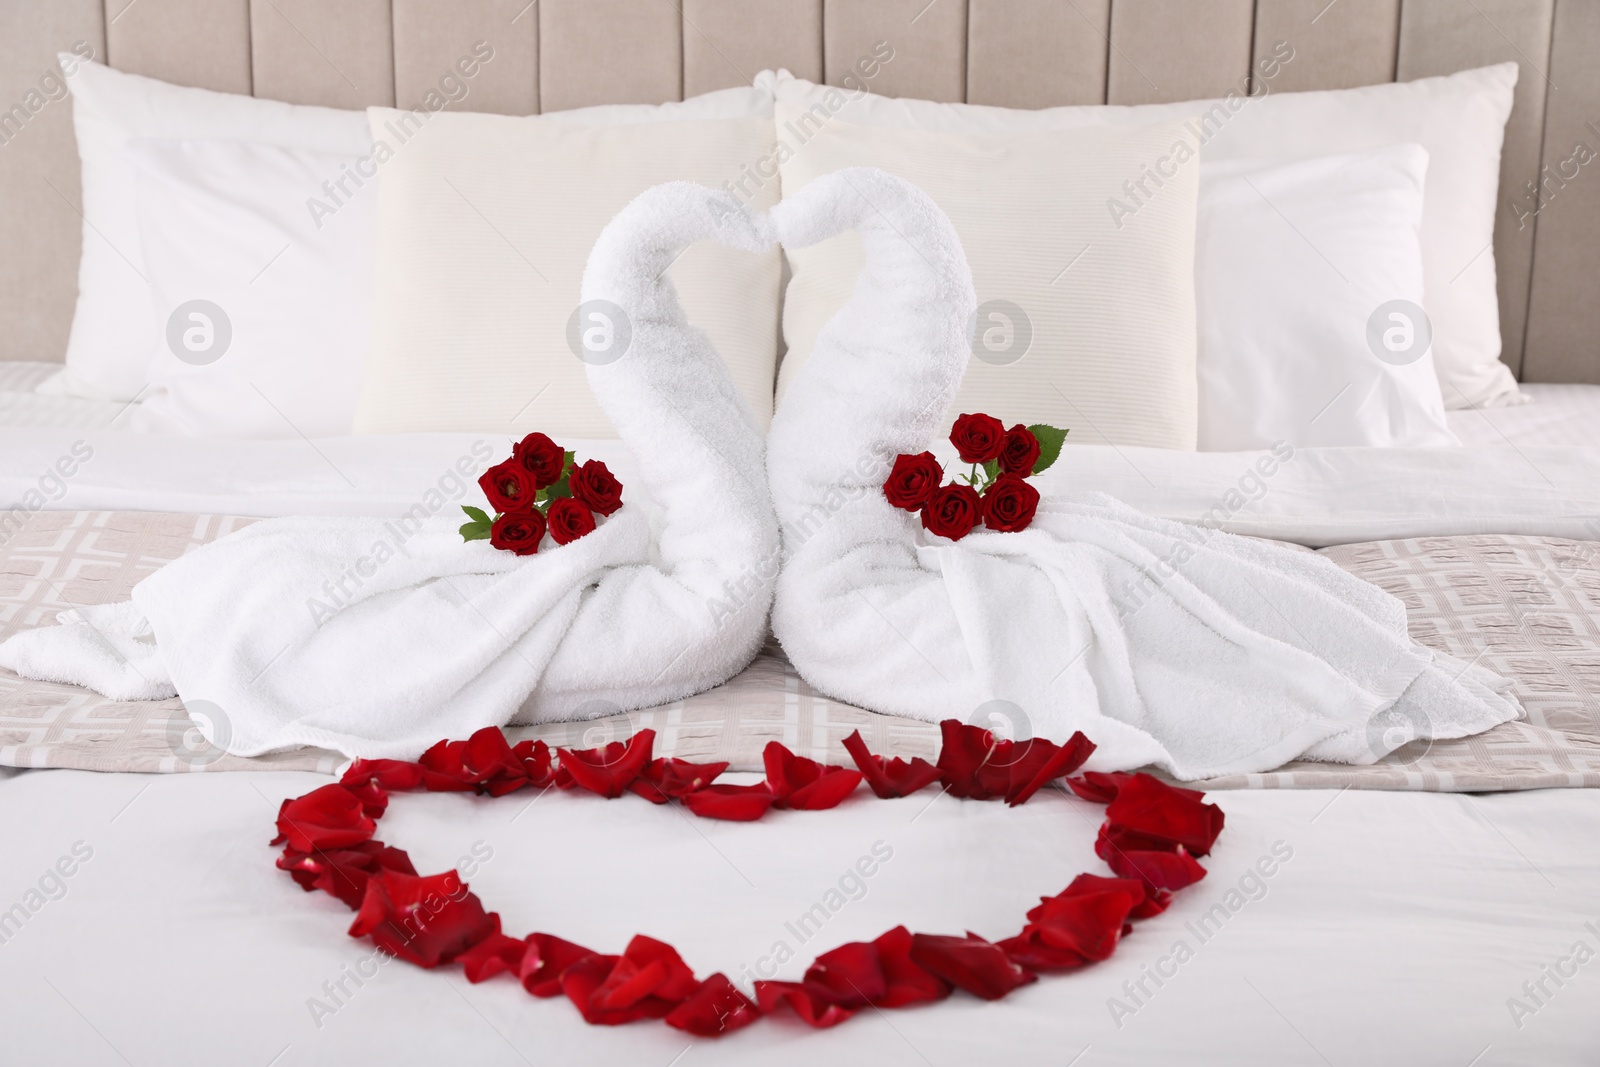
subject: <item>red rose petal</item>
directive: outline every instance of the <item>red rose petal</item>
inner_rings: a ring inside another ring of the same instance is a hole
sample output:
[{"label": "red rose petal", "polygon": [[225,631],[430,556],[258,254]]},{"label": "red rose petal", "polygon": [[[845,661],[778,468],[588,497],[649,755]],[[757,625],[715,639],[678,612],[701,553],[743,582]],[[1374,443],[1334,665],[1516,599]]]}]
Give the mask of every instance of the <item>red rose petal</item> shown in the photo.
[{"label": "red rose petal", "polygon": [[727,762],[697,763],[671,758],[657,758],[647,765],[629,786],[631,791],[656,804],[663,804],[670,800],[709,786],[728,766]]},{"label": "red rose petal", "polygon": [[638,934],[632,940],[606,979],[592,994],[591,1006],[598,1011],[615,1011],[629,1009],[649,996],[676,1004],[687,998],[699,985],[689,968],[669,944]]},{"label": "red rose petal", "polygon": [[805,810],[822,810],[834,807],[855,790],[863,777],[860,772],[799,757],[777,741],[768,743],[763,752],[768,787],[776,798],[779,806]]},{"label": "red rose petal", "polygon": [[1122,783],[1132,778],[1131,774],[1120,772],[1086,772],[1078,778],[1068,778],[1067,783],[1074,793],[1083,799],[1102,804],[1107,804],[1114,800]]},{"label": "red rose petal", "polygon": [[953,985],[983,999],[998,999],[1018,987],[1036,981],[1037,975],[1011,961],[1002,948],[969,931],[966,937],[914,934],[910,954],[911,961]]},{"label": "red rose petal", "polygon": [[518,970],[518,978],[529,993],[539,997],[554,997],[562,992],[560,977],[568,967],[597,954],[592,950],[549,934],[535,933],[526,938],[527,948]]},{"label": "red rose petal", "polygon": [[542,740],[525,740],[512,747],[512,751],[521,763],[524,774],[533,787],[542,789],[554,784],[553,756],[549,746]]},{"label": "red rose petal", "polygon": [[1107,820],[1122,829],[1182,846],[1192,855],[1207,855],[1224,825],[1224,815],[1220,808],[1203,801],[1203,793],[1171,786],[1148,774],[1139,773],[1123,783],[1116,797],[1109,805],[1106,814]]},{"label": "red rose petal", "polygon": [[990,799],[994,794],[980,782],[979,772],[989,760],[997,742],[990,731],[949,718],[940,722],[942,743],[937,762],[946,790],[954,797],[978,799]]},{"label": "red rose petal", "polygon": [[490,913],[489,917],[494,923],[494,932],[455,958],[460,963],[469,982],[476,984],[501,973],[509,973],[515,975],[526,953],[527,945],[525,940],[508,936],[501,932],[498,913]]},{"label": "red rose petal", "polygon": [[286,870],[305,891],[321,890],[337,898],[353,910],[359,908],[365,896],[367,881],[372,874],[385,869],[412,875],[417,874],[405,851],[370,840],[347,849],[334,849],[305,853],[287,849],[275,864],[279,869]]},{"label": "red rose petal", "polygon": [[294,851],[305,852],[357,845],[371,839],[376,829],[375,821],[367,815],[362,799],[341,784],[328,784],[298,798],[286,800],[280,809],[277,824],[280,833]]},{"label": "red rose petal", "polygon": [[914,962],[911,955],[914,939],[905,926],[898,926],[878,937],[872,944],[877,950],[879,964],[885,977],[886,991],[883,997],[876,1002],[880,1007],[892,1008],[914,1003],[940,1000],[950,995],[951,986],[941,978]]},{"label": "red rose petal", "polygon": [[939,768],[920,758],[915,758],[909,762],[899,758],[886,760],[870,752],[857,729],[842,742],[874,793],[881,799],[890,799],[909,795],[938,780],[942,773]]},{"label": "red rose petal", "polygon": [[418,762],[424,788],[430,791],[474,791],[477,785],[463,763],[465,747],[465,741],[440,741],[431,747],[419,757]]},{"label": "red rose petal", "polygon": [[805,974],[802,985],[819,999],[847,1008],[857,1008],[881,1001],[887,993],[887,980],[880,965],[878,951],[874,944],[866,942],[852,942],[819,955]]},{"label": "red rose petal", "polygon": [[695,816],[732,821],[753,821],[761,818],[776,800],[765,782],[746,786],[715,784],[684,795],[681,800]]},{"label": "red rose petal", "polygon": [[557,749],[561,767],[577,786],[610,799],[619,798],[650,761],[655,732],[644,728],[625,742],[614,742],[601,748],[584,750]]},{"label": "red rose petal", "polygon": [[1013,754],[1021,750],[1021,756],[1010,765],[1010,780],[1006,795],[1006,802],[1013,807],[1026,802],[1042,787],[1055,779],[1070,774],[1081,766],[1097,747],[1080,732],[1075,732],[1066,744],[1059,746],[1040,738],[1013,745]]},{"label": "red rose petal", "polygon": [[[1022,936],[1052,948],[1069,950],[1086,961],[1103,961],[1114,952],[1136,898],[1125,889],[1116,888],[1094,892],[1065,892],[1055,897],[1043,898],[1042,903],[1027,913],[1029,923]],[[1142,887],[1136,899],[1143,901]]]},{"label": "red rose petal", "polygon": [[664,1017],[666,1024],[701,1037],[717,1037],[748,1025],[760,1017],[761,1011],[757,1004],[744,995],[721,972],[711,975],[685,1000]]},{"label": "red rose petal", "polygon": [[1180,847],[1175,851],[1133,850],[1118,847],[1108,835],[1108,826],[1103,826],[1096,842],[1095,851],[1119,877],[1140,879],[1144,883],[1148,892],[1153,894],[1160,890],[1178,890],[1205,878],[1206,871],[1197,861]]},{"label": "red rose petal", "polygon": [[383,759],[356,759],[342,777],[340,783],[347,786],[365,781],[374,781],[389,791],[405,791],[417,788],[422,783],[422,770],[417,764],[401,760]]},{"label": "red rose petal", "polygon": [[428,969],[454,958],[495,932],[497,927],[455,872],[419,877],[383,869],[367,879],[366,892],[356,918],[349,931],[351,937],[369,936],[380,949]]},{"label": "red rose petal", "polygon": [[757,1003],[762,1011],[770,1013],[781,1004],[786,1004],[808,1025],[820,1029],[834,1026],[846,1020],[855,1014],[855,1010],[845,1008],[817,996],[800,983],[757,980],[755,986]]}]

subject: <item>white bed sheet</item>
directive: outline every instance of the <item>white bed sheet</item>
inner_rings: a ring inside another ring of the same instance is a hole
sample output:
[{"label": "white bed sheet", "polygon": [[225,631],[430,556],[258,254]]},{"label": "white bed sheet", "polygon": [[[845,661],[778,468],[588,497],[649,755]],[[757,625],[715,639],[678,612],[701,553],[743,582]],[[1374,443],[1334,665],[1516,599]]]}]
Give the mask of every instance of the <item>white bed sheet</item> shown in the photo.
[{"label": "white bed sheet", "polygon": [[[352,914],[323,894],[305,894],[272,866],[271,825],[279,801],[327,781],[311,774],[134,775],[32,770],[1,779],[0,908],[11,905],[78,840],[95,850],[66,886],[0,948],[0,1003],[6,1006],[0,1060],[18,1063],[350,1063],[817,1064],[1238,1064],[1591,1065],[1600,1046],[1600,962],[1590,960],[1530,1014],[1515,1020],[1507,1003],[1581,941],[1600,950],[1600,899],[1600,791],[1548,790],[1478,797],[1357,792],[1230,792],[1216,797],[1229,819],[1204,881],[1181,895],[1167,914],[1140,924],[1111,961],[1071,975],[1049,977],[992,1005],[960,995],[932,1007],[861,1016],[832,1031],[811,1032],[792,1019],[767,1020],[719,1042],[692,1040],[658,1023],[591,1029],[565,1001],[537,1001],[505,978],[471,987],[454,968],[431,974],[395,961],[336,1006],[322,989],[373,949],[344,935]],[[668,807],[561,794],[490,801],[449,794],[396,797],[379,836],[409,851],[421,871],[445,870],[477,843],[493,853],[468,881],[515,933],[540,929],[613,952],[637,931],[674,942],[697,972],[739,975],[783,939],[798,955],[779,977],[795,978],[816,952],[905,923],[918,930],[1008,935],[1038,895],[1059,891],[1078,870],[1102,870],[1090,847],[1101,809],[1051,792],[1016,810],[926,794],[889,803],[858,797],[830,813],[776,813],[754,826],[689,820]],[[804,945],[786,928],[879,840],[894,856]],[[1279,840],[1294,854],[1203,944],[1191,928]],[[1183,939],[1195,953],[1132,1014],[1115,1020],[1107,1003]],[[317,1025],[310,998],[338,1007]]]},{"label": "white bed sheet", "polygon": [[1464,445],[1473,446],[1528,448],[1561,445],[1600,448],[1600,384],[1549,384],[1533,383],[1520,386],[1529,403],[1517,406],[1447,412],[1450,426]]},{"label": "white bed sheet", "polygon": [[[1150,514],[1217,525],[1232,532],[1284,539],[1315,546],[1394,537],[1491,532],[1600,539],[1600,450],[1575,447],[1390,449],[1330,448],[1298,450],[1286,461],[1265,453],[1198,453],[1103,446],[1078,446],[1064,450],[1062,460],[1039,480],[1043,493],[1089,489],[1105,491]],[[509,453],[510,439],[492,434],[399,435],[277,441],[204,441],[112,431],[59,428],[0,429],[0,513],[10,508],[121,509],[273,516],[286,514],[398,516],[421,504],[433,514],[457,514],[457,502],[482,503],[478,489],[457,473],[462,463],[474,472]],[[605,460],[630,488],[630,500],[645,501],[629,451],[618,441],[563,441],[587,457]],[[56,476],[75,449],[93,454],[86,462],[67,463],[71,476]]]}]

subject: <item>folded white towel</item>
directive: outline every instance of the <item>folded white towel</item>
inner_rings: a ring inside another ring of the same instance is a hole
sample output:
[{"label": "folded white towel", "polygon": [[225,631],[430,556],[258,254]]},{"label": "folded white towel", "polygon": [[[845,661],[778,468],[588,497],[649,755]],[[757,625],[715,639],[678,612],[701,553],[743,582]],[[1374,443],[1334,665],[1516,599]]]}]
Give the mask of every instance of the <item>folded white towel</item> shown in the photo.
[{"label": "folded white towel", "polygon": [[232,736],[201,723],[210,740],[241,756],[308,743],[354,756],[415,758],[432,741],[507,722],[558,719],[669,702],[722,683],[749,663],[763,641],[778,557],[778,535],[765,479],[763,438],[706,335],[687,324],[666,271],[680,250],[705,237],[757,252],[773,243],[766,218],[728,213],[723,194],[682,182],[648,190],[622,211],[600,236],[585,269],[582,299],[610,301],[626,314],[633,336],[621,358],[587,367],[592,388],[621,438],[635,450],[642,485],[628,485],[625,506],[586,537],[524,558],[459,538],[456,520],[433,520],[408,537],[402,524],[380,520],[294,518],[263,521],[173,562],[137,585],[131,603],[78,609],[56,627],[26,631],[0,646],[0,664],[29,677],[83,684],[117,700],[172,696],[216,705]]},{"label": "folded white towel", "polygon": [[928,720],[950,717],[987,724],[998,715],[1012,730],[1061,741],[1080,728],[1100,746],[1088,766],[1109,771],[1155,764],[1184,779],[1269,769],[1297,757],[1366,764],[1414,737],[1448,738],[1474,733],[1521,714],[1499,677],[1411,642],[1400,602],[1320,557],[1140,514],[1101,493],[1077,493],[1044,500],[1031,527],[1017,534],[978,530],[957,543],[927,535],[916,517],[889,505],[880,488],[894,455],[925,451],[940,430],[969,358],[974,291],[958,237],[934,204],[919,190],[878,171],[847,170],[811,182],[772,211],[781,242],[802,247],[851,228],[858,230],[868,260],[850,303],[827,324],[774,419],[769,438],[769,477],[784,537],[785,562],[773,610],[774,630],[801,675],[820,691],[870,709]]}]

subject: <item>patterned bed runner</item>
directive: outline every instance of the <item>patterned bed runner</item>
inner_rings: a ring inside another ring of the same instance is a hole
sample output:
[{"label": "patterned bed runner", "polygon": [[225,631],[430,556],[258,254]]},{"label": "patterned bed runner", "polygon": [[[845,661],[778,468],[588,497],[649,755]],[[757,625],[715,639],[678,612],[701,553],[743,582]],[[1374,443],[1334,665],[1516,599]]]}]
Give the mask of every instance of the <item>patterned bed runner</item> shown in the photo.
[{"label": "patterned bed runner", "polygon": [[[1363,788],[1397,790],[1482,791],[1600,785],[1600,544],[1539,537],[1476,535],[1374,542],[1321,550],[1336,564],[1398,596],[1407,606],[1412,633],[1421,643],[1509,677],[1529,717],[1463,740],[1411,743],[1369,768],[1298,762],[1268,773],[1233,776],[1202,783],[1207,788]],[[589,747],[625,738],[641,727],[657,731],[657,753],[695,760],[727,760],[737,769],[759,770],[764,744],[778,739],[800,754],[836,762],[848,760],[840,741],[857,728],[877,753],[932,758],[938,747],[938,729],[930,724],[869,712],[829,700],[804,683],[776,647],[770,645],[748,670],[718,689],[666,706],[579,722],[510,729],[513,738],[542,737],[552,744]],[[121,771],[333,770],[341,761],[334,753],[309,749],[249,759],[223,755],[203,744],[179,701],[114,702],[74,686],[28,681],[0,669],[0,766]],[[140,512],[36,512],[0,546],[0,636],[51,623],[61,609],[125,599],[138,581],[165,562],[250,523],[250,519]]]}]

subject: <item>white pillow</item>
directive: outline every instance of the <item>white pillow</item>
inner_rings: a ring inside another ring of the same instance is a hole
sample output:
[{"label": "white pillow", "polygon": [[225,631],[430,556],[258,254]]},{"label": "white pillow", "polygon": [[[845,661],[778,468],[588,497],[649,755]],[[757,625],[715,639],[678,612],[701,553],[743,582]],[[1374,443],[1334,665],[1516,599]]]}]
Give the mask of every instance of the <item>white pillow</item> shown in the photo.
[{"label": "white pillow", "polygon": [[125,153],[139,172],[138,213],[149,291],[160,327],[158,340],[147,354],[149,389],[129,419],[130,429],[196,436],[248,438],[320,437],[349,433],[361,384],[370,324],[372,258],[376,240],[376,195],[354,196],[332,214],[310,209],[325,196],[321,187],[355,165],[357,158],[222,140],[138,141],[129,143]]},{"label": "white pillow", "polygon": [[[776,111],[781,144],[806,132],[804,147],[780,157],[784,190],[797,190],[817,176],[856,165],[880,167],[923,188],[951,219],[963,243],[979,301],[972,360],[946,419],[981,410],[1010,424],[1046,422],[1070,428],[1072,442],[1191,449],[1196,447],[1194,220],[1198,162],[1174,160],[1170,152],[1184,131],[1180,122],[982,136],[856,125],[836,117],[810,128],[807,115],[780,95]],[[807,359],[821,326],[848,300],[862,263],[860,239],[851,233],[787,254],[793,275],[784,305],[784,333],[788,346],[780,374],[780,395]],[[1159,161],[1168,172],[1161,187],[1136,217],[1114,221],[1104,205],[1126,180]]]},{"label": "white pillow", "polygon": [[[1105,124],[1193,121],[1188,140],[1202,145],[1202,164],[1269,157],[1299,159],[1406,143],[1421,143],[1430,157],[1421,233],[1427,312],[1431,315],[1435,362],[1447,407],[1488,406],[1521,402],[1515,380],[1498,358],[1501,350],[1493,246],[1493,232],[1504,126],[1512,105],[1518,66],[1510,62],[1445,76],[1344,90],[1285,93],[1157,105],[1060,107],[1034,111],[884,98],[862,93],[841,108],[828,106],[830,89],[790,77],[786,72],[762,72],[755,83],[772,87],[783,105],[867,126],[977,134],[1018,133]],[[1294,57],[1292,48],[1282,45],[1259,63],[1258,83],[1266,94],[1277,71]],[[791,150],[808,153],[804,137],[789,136]]]},{"label": "white pillow", "polygon": [[[615,432],[590,393],[583,362],[568,341],[576,326],[582,270],[602,227],[640,191],[677,178],[715,187],[740,178],[741,169],[771,149],[772,97],[765,91],[741,87],[661,106],[613,106],[528,117],[443,112],[416,129],[405,111],[369,109],[380,175],[378,237],[371,347],[355,424],[356,433],[485,431],[517,436],[536,429],[558,438],[614,438]],[[763,428],[770,417],[777,344],[779,253],[756,255],[702,242],[690,248],[669,270],[690,320],[710,334],[758,422]],[[777,181],[756,193],[758,209],[776,202]]]},{"label": "white pillow", "polygon": [[1422,146],[1412,144],[1298,161],[1234,161],[1203,166],[1198,217],[1196,283],[1199,332],[1200,449],[1214,451],[1265,449],[1283,441],[1292,446],[1427,446],[1460,444],[1448,427],[1421,304],[1424,294],[1420,233],[1428,158]]},{"label": "white pillow", "polygon": [[85,62],[64,63],[73,98],[74,125],[82,169],[83,246],[79,275],[79,293],[62,373],[39,390],[100,399],[133,400],[146,387],[146,372],[160,329],[151,302],[137,218],[136,175],[122,148],[136,138],[229,138],[314,152],[356,156],[371,153],[371,140],[363,112],[303,106],[173,85]]}]

